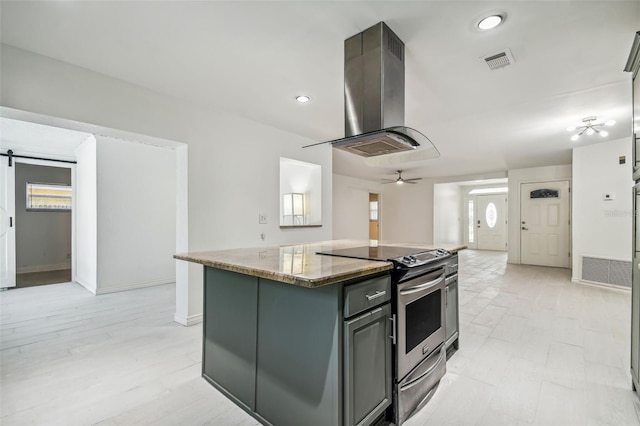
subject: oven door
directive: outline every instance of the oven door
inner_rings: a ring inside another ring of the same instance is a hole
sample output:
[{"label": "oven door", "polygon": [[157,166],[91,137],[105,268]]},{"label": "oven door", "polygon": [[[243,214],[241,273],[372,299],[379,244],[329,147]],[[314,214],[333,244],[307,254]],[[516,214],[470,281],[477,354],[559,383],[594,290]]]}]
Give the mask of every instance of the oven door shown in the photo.
[{"label": "oven door", "polygon": [[443,267],[397,285],[397,316],[396,377],[399,382],[403,378],[416,366],[434,350],[440,346],[445,340],[445,309],[445,271]]}]

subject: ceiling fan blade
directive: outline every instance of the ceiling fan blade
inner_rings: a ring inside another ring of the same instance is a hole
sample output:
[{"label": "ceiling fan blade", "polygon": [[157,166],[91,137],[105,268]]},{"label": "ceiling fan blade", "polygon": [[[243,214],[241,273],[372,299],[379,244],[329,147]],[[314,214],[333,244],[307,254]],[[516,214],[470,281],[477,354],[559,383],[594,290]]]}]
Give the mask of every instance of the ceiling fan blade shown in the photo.
[{"label": "ceiling fan blade", "polygon": [[381,182],[381,184],[387,184],[396,183],[396,181],[384,181],[386,182]]},{"label": "ceiling fan blade", "polygon": [[409,179],[403,179],[405,183],[406,182],[411,182],[415,181],[422,180],[422,178],[413,178]]},{"label": "ceiling fan blade", "polygon": [[404,183],[411,184],[417,184],[417,182],[411,181],[414,179],[409,179],[411,180],[404,180]]}]

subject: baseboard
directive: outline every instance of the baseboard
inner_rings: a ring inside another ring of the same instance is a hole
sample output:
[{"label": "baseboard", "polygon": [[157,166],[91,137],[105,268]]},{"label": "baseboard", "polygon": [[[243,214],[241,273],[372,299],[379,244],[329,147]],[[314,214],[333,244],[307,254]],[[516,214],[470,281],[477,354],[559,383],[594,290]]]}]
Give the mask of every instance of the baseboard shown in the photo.
[{"label": "baseboard", "polygon": [[108,286],[104,287],[98,286],[97,290],[95,294],[99,295],[117,292],[130,290],[154,286],[167,284],[171,284],[175,283],[175,277],[162,278],[162,279],[129,283],[120,285],[112,286]]},{"label": "baseboard", "polygon": [[174,317],[174,321],[182,325],[186,326],[190,326],[204,322],[203,321],[203,314],[200,314],[192,315],[188,317],[182,317],[175,314]]},{"label": "baseboard", "polygon": [[631,288],[623,286],[612,284],[596,282],[589,281],[576,278],[572,278],[571,281],[578,284],[594,287],[597,287],[606,289],[619,291],[628,293],[631,292]]},{"label": "baseboard", "polygon": [[203,321],[203,314],[198,314],[187,317],[182,317],[175,314],[174,317],[174,321],[182,325],[186,326],[190,326],[204,322]]},{"label": "baseboard", "polygon": [[96,295],[96,288],[90,285],[85,281],[81,279],[76,276],[77,277],[74,277],[73,281],[80,285],[93,294]]},{"label": "baseboard", "polygon": [[28,266],[17,268],[17,274],[38,272],[53,271],[71,269],[71,262],[65,262],[63,263],[43,265]]}]

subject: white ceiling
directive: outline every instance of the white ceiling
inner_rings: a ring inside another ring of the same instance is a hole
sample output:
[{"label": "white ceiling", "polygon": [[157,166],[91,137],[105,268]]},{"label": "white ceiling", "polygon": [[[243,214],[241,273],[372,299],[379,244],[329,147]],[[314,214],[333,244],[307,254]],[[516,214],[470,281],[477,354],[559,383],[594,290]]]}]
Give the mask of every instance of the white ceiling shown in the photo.
[{"label": "white ceiling", "polygon": [[[160,1],[22,2],[1,1],[1,42],[67,62],[211,108],[226,110],[319,141],[343,137],[343,40],[382,20],[406,43],[406,124],[426,134],[440,150],[441,158],[386,168],[368,168],[360,157],[334,150],[334,173],[373,179],[393,178],[395,169],[404,168],[408,177],[475,176],[519,168],[570,163],[573,144],[565,128],[590,115],[617,120],[607,140],[631,137],[631,76],[623,71],[635,32],[640,30],[640,1],[519,1],[499,2],[477,1]],[[516,62],[503,70],[490,71],[480,57],[510,47]],[[477,32],[472,25],[479,17],[497,10],[509,14],[505,24],[489,32]],[[312,97],[312,102],[298,105],[293,96],[303,93]],[[603,141],[592,136],[590,143]]]}]

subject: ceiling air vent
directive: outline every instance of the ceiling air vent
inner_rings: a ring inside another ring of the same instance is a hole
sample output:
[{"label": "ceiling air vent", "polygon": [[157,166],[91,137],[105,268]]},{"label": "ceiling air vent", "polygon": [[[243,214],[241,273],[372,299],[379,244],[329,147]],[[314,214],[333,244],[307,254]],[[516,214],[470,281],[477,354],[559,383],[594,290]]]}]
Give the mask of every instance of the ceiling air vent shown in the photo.
[{"label": "ceiling air vent", "polygon": [[483,59],[492,71],[493,70],[505,67],[515,62],[514,58],[509,49],[502,50],[503,51],[483,57]]}]

